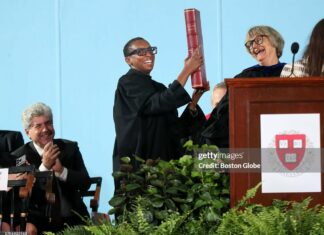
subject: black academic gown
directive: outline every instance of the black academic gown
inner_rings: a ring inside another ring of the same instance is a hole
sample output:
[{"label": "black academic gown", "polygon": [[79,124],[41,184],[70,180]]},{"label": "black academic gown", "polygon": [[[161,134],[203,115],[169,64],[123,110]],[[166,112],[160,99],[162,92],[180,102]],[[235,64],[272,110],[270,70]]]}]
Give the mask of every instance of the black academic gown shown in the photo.
[{"label": "black academic gown", "polygon": [[150,76],[131,68],[127,73],[119,79],[118,85],[115,94],[115,98],[113,112],[113,116],[115,125],[116,137],[113,156],[114,172],[120,169],[120,158],[124,156],[129,156],[132,160],[134,156],[138,156],[144,159],[158,159],[169,160],[179,157],[179,143],[182,128],[178,116],[177,108],[182,106],[191,101],[191,99],[189,95],[176,79],[167,89],[163,84],[154,81]]},{"label": "black academic gown", "polygon": [[280,77],[281,72],[286,63],[280,63],[270,66],[264,66],[256,65],[243,70],[243,71],[235,76],[235,78],[248,78],[267,77]]},{"label": "black academic gown", "polygon": [[213,109],[209,119],[204,121],[201,125],[202,126],[194,138],[194,142],[195,142],[201,145],[205,144],[210,145],[216,145],[220,148],[229,148],[229,116],[228,107],[229,109],[228,102],[228,94],[226,94],[220,101],[218,105]]}]

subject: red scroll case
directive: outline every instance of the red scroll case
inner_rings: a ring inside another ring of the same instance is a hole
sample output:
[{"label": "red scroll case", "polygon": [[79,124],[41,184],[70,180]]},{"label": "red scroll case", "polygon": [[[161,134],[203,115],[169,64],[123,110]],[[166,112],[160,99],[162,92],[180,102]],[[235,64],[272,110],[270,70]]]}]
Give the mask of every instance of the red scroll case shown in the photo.
[{"label": "red scroll case", "polygon": [[[184,10],[185,18],[186,29],[188,48],[189,56],[191,56],[196,48],[200,46],[201,53],[204,55],[203,44],[203,40],[201,27],[200,12],[196,9],[192,8],[190,9],[186,9]],[[208,84],[206,76],[205,66],[204,64],[198,68],[191,76],[191,80],[192,88],[197,89],[202,89],[207,88]]]}]

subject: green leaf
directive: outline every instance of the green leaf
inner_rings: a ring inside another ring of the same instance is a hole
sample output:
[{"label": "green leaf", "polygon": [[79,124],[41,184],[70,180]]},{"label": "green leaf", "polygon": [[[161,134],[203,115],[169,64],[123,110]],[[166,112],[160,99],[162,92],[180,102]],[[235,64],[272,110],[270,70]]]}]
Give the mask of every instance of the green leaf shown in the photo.
[{"label": "green leaf", "polygon": [[126,156],[121,158],[120,157],[120,161],[124,163],[129,164],[131,161],[130,157]]},{"label": "green leaf", "polygon": [[153,186],[157,186],[158,187],[163,188],[164,184],[163,185],[163,181],[156,179],[152,180],[150,180],[150,182]]},{"label": "green leaf", "polygon": [[159,219],[160,221],[164,221],[165,220],[169,217],[169,213],[165,210],[160,211],[156,210],[154,212],[155,217]]},{"label": "green leaf", "polygon": [[188,166],[192,164],[193,162],[193,160],[191,155],[185,155],[179,159],[179,163],[184,166]]},{"label": "green leaf", "polygon": [[179,186],[184,184],[180,181],[181,180],[176,179],[172,180],[169,182],[174,186]]},{"label": "green leaf", "polygon": [[157,188],[153,186],[149,186],[147,190],[149,194],[154,195],[152,194],[157,194],[158,193],[158,189]]},{"label": "green leaf", "polygon": [[119,171],[115,171],[117,172],[113,172],[112,175],[114,178],[119,178],[127,175],[127,173]]},{"label": "green leaf", "polygon": [[166,193],[177,195],[178,191],[177,187],[170,187],[166,189]]},{"label": "green leaf", "polygon": [[129,178],[133,179],[137,181],[141,181],[139,183],[145,182],[143,181],[145,180],[144,177],[137,175],[133,173],[132,172],[129,176]]},{"label": "green leaf", "polygon": [[202,194],[201,197],[203,199],[207,201],[212,200],[212,198],[209,192],[206,192]]},{"label": "green leaf", "polygon": [[151,202],[152,206],[156,208],[161,208],[163,206],[164,202],[164,200],[162,199],[153,199]]},{"label": "green leaf", "polygon": [[219,220],[220,218],[217,214],[212,211],[209,211],[206,216],[206,220],[210,222],[215,222]]},{"label": "green leaf", "polygon": [[188,193],[187,198],[187,202],[190,203],[194,200],[194,195],[192,193]]},{"label": "green leaf", "polygon": [[223,208],[224,205],[223,204],[220,200],[214,200],[212,203],[213,207],[217,209],[219,209]]},{"label": "green leaf", "polygon": [[144,164],[145,162],[146,161],[138,156],[135,156],[135,160],[136,160]]},{"label": "green leaf", "polygon": [[113,215],[116,211],[115,208],[111,208],[108,212],[109,215]]},{"label": "green leaf", "polygon": [[184,184],[181,185],[177,187],[178,191],[185,193],[188,191],[188,187]]},{"label": "green leaf", "polygon": [[166,199],[165,202],[166,205],[168,209],[171,209],[172,211],[176,211],[176,206],[174,202],[170,199]]},{"label": "green leaf", "polygon": [[209,151],[213,151],[215,153],[220,152],[218,147],[215,145],[209,145],[208,147]]},{"label": "green leaf", "polygon": [[185,148],[189,148],[193,146],[193,141],[192,140],[188,140],[183,146]]},{"label": "green leaf", "polygon": [[147,180],[157,179],[158,177],[158,175],[156,174],[151,174],[149,171],[147,174]]},{"label": "green leaf", "polygon": [[227,189],[222,189],[222,194],[226,194],[229,195],[229,190]]},{"label": "green leaf", "polygon": [[171,164],[170,166],[170,163],[162,160],[160,160],[157,165],[159,167],[162,169],[166,169],[170,168]]},{"label": "green leaf", "polygon": [[191,206],[190,205],[192,204],[181,204],[180,207],[183,212],[186,212],[191,210]]},{"label": "green leaf", "polygon": [[139,184],[133,183],[135,184],[127,184],[126,186],[126,190],[127,192],[132,191],[136,189],[143,187]]},{"label": "green leaf", "polygon": [[114,207],[116,207],[122,204],[126,199],[126,197],[124,196],[114,196],[110,201],[109,199],[109,204]]},{"label": "green leaf", "polygon": [[209,203],[204,200],[200,199],[198,199],[195,204],[194,207],[195,209],[199,208],[208,204]]},{"label": "green leaf", "polygon": [[187,203],[187,201],[188,200],[177,197],[175,197],[171,199],[173,200],[173,201],[181,203]]},{"label": "green leaf", "polygon": [[198,171],[193,170],[191,173],[191,177],[196,178],[197,178],[201,177],[201,173],[202,172]]},{"label": "green leaf", "polygon": [[[166,198],[160,194],[153,194],[152,196],[155,198]],[[159,191],[158,190],[158,192],[159,192]]]}]

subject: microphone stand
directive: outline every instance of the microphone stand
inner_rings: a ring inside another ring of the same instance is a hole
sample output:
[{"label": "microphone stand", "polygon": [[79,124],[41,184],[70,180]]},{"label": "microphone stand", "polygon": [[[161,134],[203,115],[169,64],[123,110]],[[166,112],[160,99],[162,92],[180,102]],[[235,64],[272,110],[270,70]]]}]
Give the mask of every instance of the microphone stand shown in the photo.
[{"label": "microphone stand", "polygon": [[295,43],[292,43],[291,47],[291,51],[293,54],[292,63],[292,67],[290,75],[287,77],[291,77],[294,73],[294,70],[295,56],[297,53],[299,49],[299,44],[297,42],[293,42]]}]

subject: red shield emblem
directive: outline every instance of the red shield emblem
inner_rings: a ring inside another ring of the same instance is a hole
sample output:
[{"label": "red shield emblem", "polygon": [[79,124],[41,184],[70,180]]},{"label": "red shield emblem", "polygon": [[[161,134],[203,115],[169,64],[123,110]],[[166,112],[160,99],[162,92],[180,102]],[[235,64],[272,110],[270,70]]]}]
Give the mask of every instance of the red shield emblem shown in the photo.
[{"label": "red shield emblem", "polygon": [[284,134],[282,135],[276,135],[276,151],[279,158],[283,165],[289,170],[293,170],[299,165],[303,158],[305,153],[306,143],[306,138],[305,134]]}]

